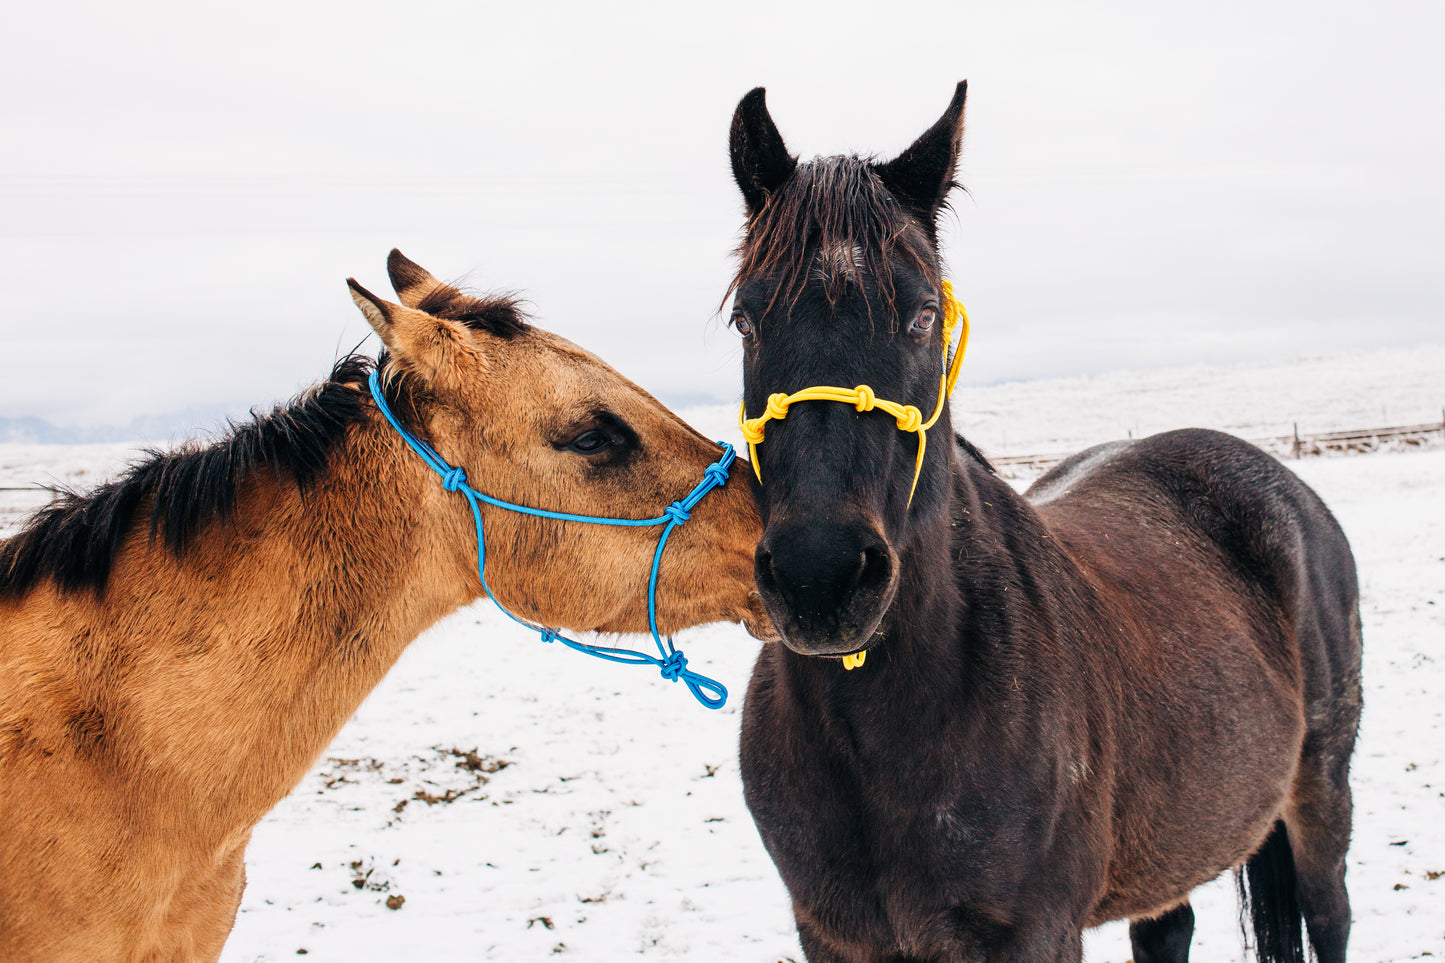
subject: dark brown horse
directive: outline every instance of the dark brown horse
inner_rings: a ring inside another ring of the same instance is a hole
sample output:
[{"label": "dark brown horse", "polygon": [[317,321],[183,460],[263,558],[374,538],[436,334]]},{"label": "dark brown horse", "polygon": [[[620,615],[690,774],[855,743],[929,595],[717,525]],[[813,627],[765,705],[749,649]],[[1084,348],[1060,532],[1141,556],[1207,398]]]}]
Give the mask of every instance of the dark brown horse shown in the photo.
[{"label": "dark brown horse", "polygon": [[[1347,776],[1361,704],[1357,577],[1346,537],[1319,498],[1274,459],[1232,436],[1195,429],[1102,446],[1073,457],[1018,496],[967,442],[931,442],[910,500],[918,438],[883,411],[825,400],[796,402],[757,447],[764,535],[755,554],[757,583],[783,642],[763,649],[746,699],[741,750],[747,804],[791,894],[801,942],[812,963],[928,961],[1080,961],[1084,928],[1128,918],[1135,961],[1183,963],[1192,931],[1191,889],[1240,866],[1261,960],[1303,961],[1302,920],[1320,963],[1343,961],[1351,915],[1343,879],[1352,812]],[[963,127],[963,83],[945,114],[893,161],[827,156],[800,165],[787,151],[756,89],[740,102],[731,131],[732,164],[749,212],[731,318],[743,339],[746,413],[760,417],[773,393],[864,384],[878,397],[932,412],[939,396],[944,292],[935,221],[952,186]],[[946,406],[930,438],[952,437]],[[839,658],[862,651],[867,661],[850,671]]]}]

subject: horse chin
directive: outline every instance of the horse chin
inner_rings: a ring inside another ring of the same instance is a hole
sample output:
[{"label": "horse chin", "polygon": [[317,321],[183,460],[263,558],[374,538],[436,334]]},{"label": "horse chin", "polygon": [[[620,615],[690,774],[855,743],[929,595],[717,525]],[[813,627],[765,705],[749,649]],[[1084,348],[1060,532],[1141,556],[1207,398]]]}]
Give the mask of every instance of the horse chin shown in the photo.
[{"label": "horse chin", "polygon": [[834,618],[815,624],[774,614],[774,624],[780,626],[778,632],[784,645],[796,654],[811,657],[839,658],[867,650],[875,640],[882,622],[894,599],[896,584],[896,577],[886,591],[870,605],[856,599],[847,611],[840,613]]}]

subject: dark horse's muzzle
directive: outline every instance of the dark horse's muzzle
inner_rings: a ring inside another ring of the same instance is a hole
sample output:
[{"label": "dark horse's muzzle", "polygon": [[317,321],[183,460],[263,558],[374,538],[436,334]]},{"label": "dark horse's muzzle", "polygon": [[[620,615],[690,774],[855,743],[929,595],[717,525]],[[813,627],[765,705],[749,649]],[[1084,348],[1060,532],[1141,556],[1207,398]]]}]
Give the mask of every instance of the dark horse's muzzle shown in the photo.
[{"label": "dark horse's muzzle", "polygon": [[846,655],[866,648],[894,597],[897,569],[896,557],[877,527],[860,516],[842,523],[788,522],[769,526],[755,553],[756,582],[768,613],[787,647],[803,655]]}]

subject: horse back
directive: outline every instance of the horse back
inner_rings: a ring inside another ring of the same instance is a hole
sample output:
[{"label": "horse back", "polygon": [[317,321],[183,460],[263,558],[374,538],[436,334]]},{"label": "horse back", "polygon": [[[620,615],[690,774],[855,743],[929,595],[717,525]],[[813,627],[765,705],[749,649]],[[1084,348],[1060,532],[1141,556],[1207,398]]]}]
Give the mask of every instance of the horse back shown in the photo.
[{"label": "horse back", "polygon": [[[1228,434],[1199,428],[1167,432],[1136,441],[1107,443],[1074,455],[1037,480],[1024,494],[1051,529],[1096,553],[1126,557],[1148,542],[1169,544],[1185,569],[1221,578],[1222,587],[1277,615],[1298,652],[1306,702],[1313,704],[1336,697],[1358,679],[1360,652],[1357,575],[1352,553],[1341,527],[1317,494],[1279,461],[1258,448]],[[1136,585],[1168,580],[1178,592],[1179,564],[1156,573],[1135,570]]]}]

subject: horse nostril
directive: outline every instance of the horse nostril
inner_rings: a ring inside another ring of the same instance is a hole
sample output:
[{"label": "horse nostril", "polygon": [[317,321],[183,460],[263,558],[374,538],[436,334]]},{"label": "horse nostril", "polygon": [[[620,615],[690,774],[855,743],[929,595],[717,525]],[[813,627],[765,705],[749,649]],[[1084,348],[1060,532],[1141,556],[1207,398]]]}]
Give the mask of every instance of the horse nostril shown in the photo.
[{"label": "horse nostril", "polygon": [[755,555],[755,580],[760,590],[776,593],[778,589],[777,577],[774,568],[772,552],[759,548]]},{"label": "horse nostril", "polygon": [[892,576],[892,555],[884,544],[869,546],[863,550],[856,585],[858,589],[865,591],[875,590],[887,586]]}]

